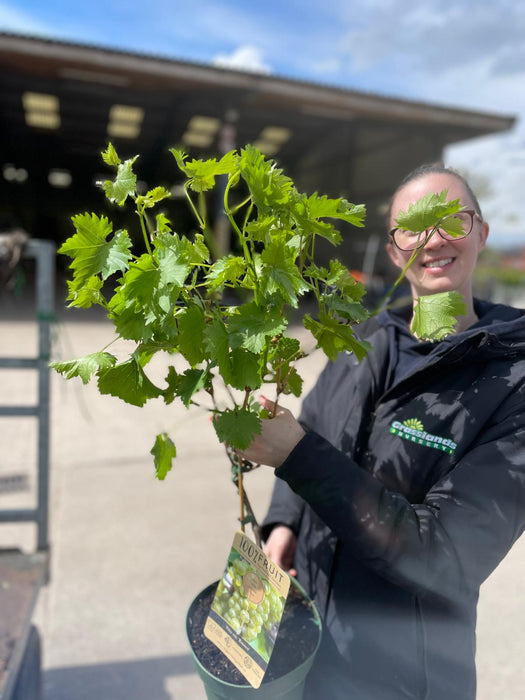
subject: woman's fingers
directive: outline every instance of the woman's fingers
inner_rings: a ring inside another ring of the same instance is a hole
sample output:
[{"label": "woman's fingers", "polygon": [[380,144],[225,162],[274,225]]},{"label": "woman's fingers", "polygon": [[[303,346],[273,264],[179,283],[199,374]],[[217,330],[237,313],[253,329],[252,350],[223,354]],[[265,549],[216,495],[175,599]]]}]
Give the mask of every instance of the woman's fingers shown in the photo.
[{"label": "woman's fingers", "polygon": [[265,553],[279,566],[293,576],[297,575],[296,569],[292,568],[297,542],[296,534],[287,526],[283,525],[277,525],[271,532],[264,548]]},{"label": "woman's fingers", "polygon": [[[264,464],[273,467],[279,467],[306,433],[289,410],[279,406],[274,417],[270,419],[263,419],[261,423],[261,433],[255,435],[249,447],[240,453],[242,457],[256,463]],[[262,405],[269,410],[273,409],[275,403],[264,398]]]}]

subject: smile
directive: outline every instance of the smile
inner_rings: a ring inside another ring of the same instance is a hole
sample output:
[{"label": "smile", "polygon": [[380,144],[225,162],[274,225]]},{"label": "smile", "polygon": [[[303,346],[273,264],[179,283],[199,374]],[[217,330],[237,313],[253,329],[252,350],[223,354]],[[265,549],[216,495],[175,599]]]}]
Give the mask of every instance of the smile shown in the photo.
[{"label": "smile", "polygon": [[438,260],[428,261],[430,262],[423,263],[423,267],[430,268],[444,267],[445,266],[451,264],[454,260],[454,258],[450,257],[451,258],[446,258]]}]

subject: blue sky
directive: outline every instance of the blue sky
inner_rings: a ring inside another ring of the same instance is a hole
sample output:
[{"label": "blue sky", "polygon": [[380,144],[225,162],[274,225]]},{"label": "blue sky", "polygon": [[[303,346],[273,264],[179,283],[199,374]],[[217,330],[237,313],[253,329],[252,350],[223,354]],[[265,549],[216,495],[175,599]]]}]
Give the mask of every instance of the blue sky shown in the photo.
[{"label": "blue sky", "polygon": [[519,0],[428,0],[424,3],[408,3],[402,0],[269,0],[263,3],[249,0],[202,0],[195,2],[172,0],[135,3],[130,0],[75,2],[59,0],[0,0],[0,29],[171,57],[192,61],[221,64],[293,78],[452,106],[517,116],[519,122],[511,132],[450,147],[445,154],[447,163],[470,173],[474,187],[479,186],[480,200],[491,226],[492,244],[525,243],[525,213],[522,204],[525,176],[525,3]]}]

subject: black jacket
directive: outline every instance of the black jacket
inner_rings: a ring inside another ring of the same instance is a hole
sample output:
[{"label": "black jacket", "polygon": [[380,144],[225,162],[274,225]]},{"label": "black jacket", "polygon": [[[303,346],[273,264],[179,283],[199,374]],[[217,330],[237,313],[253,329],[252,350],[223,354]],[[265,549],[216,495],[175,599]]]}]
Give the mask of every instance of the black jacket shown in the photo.
[{"label": "black jacket", "polygon": [[329,363],[305,401],[300,420],[309,431],[276,472],[278,477],[270,510],[265,521],[265,533],[277,522],[291,526],[299,536],[295,560],[299,579],[317,602],[325,619],[325,641],[310,680],[310,696],[316,700],[424,698],[432,700],[469,700],[475,697],[475,637],[476,607],[480,585],[499,563],[525,528],[525,311],[477,301],[478,324],[435,345],[430,354],[408,376],[392,382],[401,323],[391,311],[364,325],[373,349],[359,365],[353,356],[342,354],[335,363]]}]

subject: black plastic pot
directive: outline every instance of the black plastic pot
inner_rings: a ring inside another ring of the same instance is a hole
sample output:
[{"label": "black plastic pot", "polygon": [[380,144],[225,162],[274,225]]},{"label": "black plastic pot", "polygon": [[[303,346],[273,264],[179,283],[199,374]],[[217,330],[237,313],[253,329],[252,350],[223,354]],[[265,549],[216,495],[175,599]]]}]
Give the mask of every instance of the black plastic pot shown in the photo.
[{"label": "black plastic pot", "polygon": [[186,620],[186,631],[196,669],[204,685],[208,700],[256,700],[302,700],[304,686],[306,677],[312,665],[320,643],[322,627],[320,616],[315,604],[308,597],[305,591],[297,581],[292,578],[292,584],[297,588],[307,601],[312,614],[312,623],[317,629],[317,642],[313,651],[302,663],[285,674],[273,680],[264,683],[257,689],[249,685],[239,685],[223,681],[210,673],[203,665],[197,657],[191,643],[191,628],[194,614],[202,599],[207,597],[212,589],[216,587],[217,583],[212,584],[198,594],[190,606]]}]

